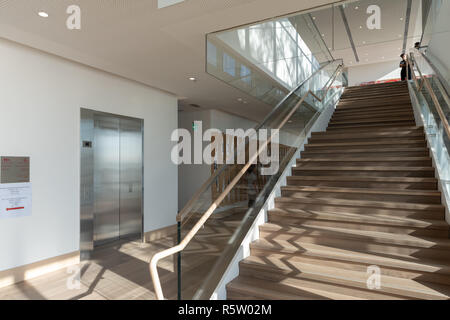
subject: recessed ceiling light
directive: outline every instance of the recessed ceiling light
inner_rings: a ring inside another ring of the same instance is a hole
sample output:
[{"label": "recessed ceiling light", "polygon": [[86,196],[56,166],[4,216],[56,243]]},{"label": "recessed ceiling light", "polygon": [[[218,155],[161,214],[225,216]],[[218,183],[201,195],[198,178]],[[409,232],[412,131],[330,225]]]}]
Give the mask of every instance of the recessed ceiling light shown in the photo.
[{"label": "recessed ceiling light", "polygon": [[362,25],[358,27],[361,29],[364,27]]},{"label": "recessed ceiling light", "polygon": [[404,18],[403,17],[399,19],[401,20],[402,22]]},{"label": "recessed ceiling light", "polygon": [[241,98],[236,99],[241,102],[244,100]]},{"label": "recessed ceiling light", "polygon": [[312,17],[314,21],[315,19],[316,21],[316,17]]},{"label": "recessed ceiling light", "polygon": [[194,82],[198,80],[194,77],[189,77],[189,80]]},{"label": "recessed ceiling light", "polygon": [[326,36],[324,35],[326,34],[322,34],[322,37]]},{"label": "recessed ceiling light", "polygon": [[45,18],[49,17],[49,14],[47,12],[41,11],[37,13],[39,14],[38,15],[41,17]]},{"label": "recessed ceiling light", "polygon": [[360,8],[357,6],[356,5],[355,10],[358,10]]}]

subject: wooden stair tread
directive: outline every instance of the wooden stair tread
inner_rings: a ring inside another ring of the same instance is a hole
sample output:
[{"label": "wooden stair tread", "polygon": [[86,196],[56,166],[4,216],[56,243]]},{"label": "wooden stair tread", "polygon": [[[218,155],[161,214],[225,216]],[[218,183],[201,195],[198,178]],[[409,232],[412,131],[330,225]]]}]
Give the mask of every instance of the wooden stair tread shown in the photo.
[{"label": "wooden stair tread", "polygon": [[356,167],[352,166],[343,166],[335,167],[322,166],[318,167],[294,167],[293,170],[300,171],[365,171],[363,170],[370,171],[427,171],[433,172],[436,170],[431,167],[404,167],[400,166],[396,167],[378,166],[360,166]]},{"label": "wooden stair tread", "polygon": [[431,183],[437,182],[437,178],[417,177],[373,177],[367,176],[369,177],[359,176],[329,176],[331,177],[323,176],[291,176],[287,179],[296,180],[309,180],[326,181],[330,181],[328,180],[334,181],[338,180],[343,181],[366,182],[364,181],[385,182],[433,182]]},{"label": "wooden stair tread", "polygon": [[352,188],[330,187],[319,187],[297,186],[285,186],[281,189],[297,191],[322,192],[345,193],[368,194],[381,194],[404,195],[429,196],[441,197],[441,192],[437,191],[425,190],[396,190],[368,188]]},{"label": "wooden stair tread", "polygon": [[387,299],[402,299],[393,295],[388,295],[375,292],[368,292],[364,290],[349,287],[347,288],[337,285],[327,283],[308,280],[299,280],[287,278],[283,282],[276,283],[269,281],[258,279],[243,277],[240,276],[226,286],[229,291],[239,291],[252,297],[258,299],[279,300],[277,299],[290,300],[326,300],[330,299],[337,300],[364,300],[373,299],[378,300]]},{"label": "wooden stair tread", "polygon": [[[277,275],[273,278],[282,278],[286,277],[293,278],[302,278],[311,280],[331,282],[336,284],[349,285],[362,289],[369,290],[367,287],[367,273],[327,266],[319,263],[306,263],[291,261],[287,264],[282,260],[274,258],[249,257],[241,262],[241,267],[250,269],[255,276],[259,272],[268,272]],[[387,275],[381,275],[381,289],[375,291],[421,299],[450,299],[450,286],[434,284],[396,277],[392,277]]]},{"label": "wooden stair tread", "polygon": [[366,241],[375,242],[385,244],[390,244],[414,247],[423,248],[450,248],[450,239],[437,238],[433,238],[421,236],[420,237],[406,234],[395,234],[384,232],[363,230],[340,228],[341,227],[318,226],[308,226],[304,225],[298,226],[277,224],[273,223],[267,223],[260,227],[260,229],[266,231],[279,232],[284,235],[292,235],[294,234],[300,236],[304,233],[308,236],[321,235],[332,238],[348,238],[349,240],[362,239]]},{"label": "wooden stair tread", "polygon": [[[347,142],[325,143],[313,143],[306,145],[310,148],[319,147],[331,147],[352,146],[366,146],[387,145],[396,145],[400,144],[400,143],[398,139],[396,140],[389,141],[373,142],[363,142],[365,141],[357,142]],[[425,140],[423,139],[412,139],[414,140],[402,141],[401,143],[402,145],[406,144],[421,143],[425,144]]]},{"label": "wooden stair tread", "polygon": [[297,202],[313,204],[318,204],[323,205],[325,204],[339,206],[364,207],[381,208],[392,209],[415,210],[442,211],[446,209],[443,205],[433,204],[406,203],[400,202],[375,201],[365,200],[347,200],[328,198],[314,198],[298,197],[294,198],[290,197],[280,197],[276,199],[277,204],[278,203],[282,202],[295,204]]},{"label": "wooden stair tread", "polygon": [[448,230],[450,227],[444,220],[421,219],[404,217],[399,217],[384,215],[369,215],[361,213],[352,213],[336,212],[324,210],[314,210],[292,209],[288,209],[274,208],[269,211],[269,215],[275,215],[289,218],[293,218],[305,220],[311,219],[327,221],[337,221],[375,225],[396,226],[418,228],[428,228],[433,229]]},{"label": "wooden stair tread", "polygon": [[391,157],[375,158],[355,157],[353,158],[338,158],[340,159],[332,158],[312,158],[314,159],[303,158],[297,159],[297,162],[312,162],[331,161],[346,162],[344,161],[353,162],[391,162],[414,161],[427,161],[432,159],[429,157]]},{"label": "wooden stair tread", "polygon": [[366,263],[364,264],[383,266],[400,269],[428,272],[450,275],[450,268],[447,260],[417,258],[409,256],[397,257],[391,257],[388,255],[375,254],[368,251],[360,251],[311,243],[303,243],[300,250],[298,246],[288,242],[282,244],[264,239],[260,239],[251,243],[251,248],[268,252],[263,255],[268,256],[269,252],[293,256],[298,255],[302,255],[339,261],[346,261],[356,263]]}]

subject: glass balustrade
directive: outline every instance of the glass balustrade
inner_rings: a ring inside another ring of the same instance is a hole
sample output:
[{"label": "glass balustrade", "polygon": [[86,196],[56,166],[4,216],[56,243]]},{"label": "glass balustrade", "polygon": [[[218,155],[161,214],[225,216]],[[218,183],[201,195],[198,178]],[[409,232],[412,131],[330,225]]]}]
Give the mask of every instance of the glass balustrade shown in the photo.
[{"label": "glass balustrade", "polygon": [[[224,140],[221,150],[215,149],[211,152],[215,162],[211,164],[212,177],[180,213],[179,218],[179,239],[184,239],[207,212],[212,213],[179,256],[179,293],[181,299],[209,299],[258,214],[273,190],[275,185],[301,144],[306,138],[311,128],[326,106],[335,106],[341,95],[346,81],[343,76],[341,62],[335,60],[315,72],[275,107],[265,120],[244,138],[222,133],[214,141]],[[234,164],[224,164],[228,160]],[[255,163],[250,163],[253,157]]]}]

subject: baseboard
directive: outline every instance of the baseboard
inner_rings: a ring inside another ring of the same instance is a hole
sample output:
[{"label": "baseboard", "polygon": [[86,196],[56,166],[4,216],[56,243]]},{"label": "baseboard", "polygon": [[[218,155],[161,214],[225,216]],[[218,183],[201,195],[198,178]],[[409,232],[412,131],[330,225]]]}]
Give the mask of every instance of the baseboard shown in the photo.
[{"label": "baseboard", "polygon": [[0,271],[0,288],[1,288],[38,277],[48,273],[56,271],[80,263],[80,252],[76,251],[71,253],[36,262],[31,264],[26,265],[2,271]]},{"label": "baseboard", "polygon": [[145,233],[144,238],[144,242],[148,243],[154,241],[160,240],[160,239],[176,235],[177,233],[177,225],[172,225],[167,227]]}]

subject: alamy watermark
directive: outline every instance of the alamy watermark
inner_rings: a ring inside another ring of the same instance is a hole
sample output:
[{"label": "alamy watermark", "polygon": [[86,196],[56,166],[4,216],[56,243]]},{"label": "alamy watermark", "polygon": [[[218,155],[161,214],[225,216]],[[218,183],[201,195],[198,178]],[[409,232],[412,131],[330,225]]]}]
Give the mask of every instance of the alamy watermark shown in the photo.
[{"label": "alamy watermark", "polygon": [[370,266],[367,268],[367,272],[368,278],[366,282],[367,288],[370,290],[380,290],[381,288],[381,271],[380,267],[373,265],[374,266]]},{"label": "alamy watermark", "polygon": [[70,30],[81,30],[81,8],[77,5],[71,5],[67,8],[66,12],[69,16],[66,21],[66,27]]},{"label": "alamy watermark", "polygon": [[[229,129],[225,130],[225,135],[220,129],[209,129],[203,132],[202,120],[193,122],[194,134],[193,138],[191,132],[186,129],[176,129],[172,134],[170,139],[178,144],[172,149],[171,156],[172,162],[177,165],[186,164],[205,164],[212,165],[235,164],[244,165],[248,163],[263,165],[261,172],[262,175],[272,175],[277,173],[279,169],[279,143],[280,137],[279,130],[275,129],[270,130],[264,129],[257,130],[251,129],[246,130],[242,129]],[[210,143],[204,148],[204,142]]]}]

